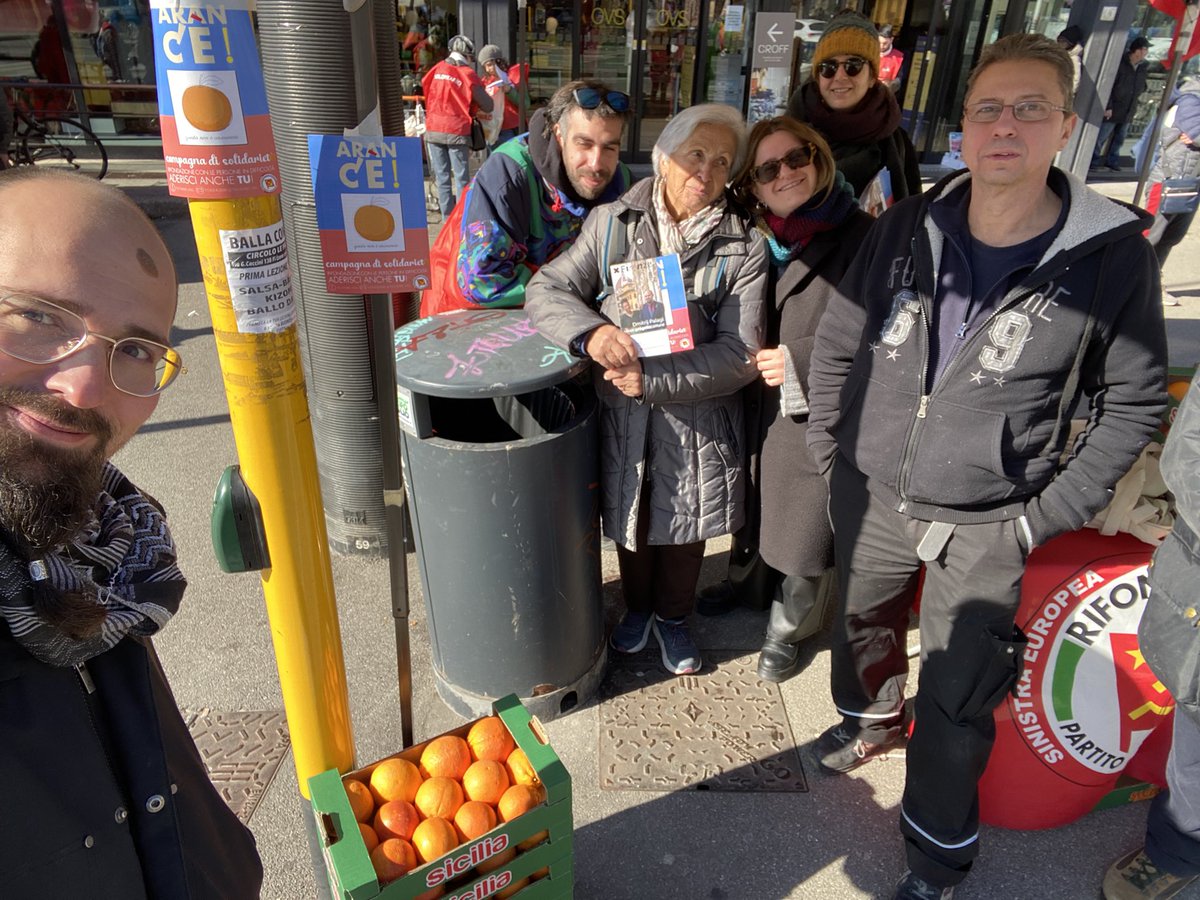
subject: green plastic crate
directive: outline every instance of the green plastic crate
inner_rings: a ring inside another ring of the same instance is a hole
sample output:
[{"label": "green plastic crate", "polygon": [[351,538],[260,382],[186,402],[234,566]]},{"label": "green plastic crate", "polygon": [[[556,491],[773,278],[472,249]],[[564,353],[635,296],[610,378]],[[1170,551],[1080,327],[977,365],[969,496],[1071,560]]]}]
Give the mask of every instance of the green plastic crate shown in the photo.
[{"label": "green plastic crate", "polygon": [[[549,872],[512,896],[525,900],[556,900],[571,897],[573,886],[571,788],[569,774],[543,734],[541,728],[514,694],[496,701],[492,707],[526,755],[546,790],[547,800],[543,805],[477,838],[387,884],[379,884],[353,813],[339,771],[332,769],[309,778],[311,802],[333,895],[341,900],[414,900],[425,895],[440,896],[446,900],[482,900],[545,868]],[[475,866],[545,831],[548,836],[535,846],[517,852],[513,859],[489,873],[475,873]],[[379,761],[347,774],[366,783]],[[393,754],[415,762],[426,742]],[[446,733],[465,738],[473,722]]]}]

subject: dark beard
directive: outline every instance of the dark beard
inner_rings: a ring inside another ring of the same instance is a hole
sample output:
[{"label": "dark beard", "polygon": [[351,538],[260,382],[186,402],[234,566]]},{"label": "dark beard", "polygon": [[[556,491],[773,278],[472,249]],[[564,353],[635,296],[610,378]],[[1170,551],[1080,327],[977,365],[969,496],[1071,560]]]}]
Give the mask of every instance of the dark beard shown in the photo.
[{"label": "dark beard", "polygon": [[0,407],[17,406],[30,410],[56,424],[90,432],[98,438],[97,446],[90,451],[74,452],[45,444],[21,429],[0,424],[0,523],[34,554],[62,546],[85,526],[92,514],[101,485],[104,462],[113,431],[108,422],[96,411],[75,408],[44,394],[12,388],[0,388]]}]

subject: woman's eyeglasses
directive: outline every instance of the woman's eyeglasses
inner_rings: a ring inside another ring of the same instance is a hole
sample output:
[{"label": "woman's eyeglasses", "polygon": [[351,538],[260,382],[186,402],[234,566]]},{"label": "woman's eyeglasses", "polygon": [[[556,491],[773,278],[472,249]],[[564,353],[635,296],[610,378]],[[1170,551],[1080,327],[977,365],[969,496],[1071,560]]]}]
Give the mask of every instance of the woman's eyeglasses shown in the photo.
[{"label": "woman's eyeglasses", "polygon": [[603,91],[593,88],[586,87],[574,89],[573,96],[579,107],[588,110],[593,110],[603,103],[616,113],[623,113],[629,111],[630,99],[627,94],[617,91]]},{"label": "woman's eyeglasses", "polygon": [[834,79],[840,66],[848,77],[852,78],[857,76],[868,63],[865,59],[858,57],[852,57],[843,61],[829,60],[824,61],[817,66],[817,70],[820,76],[826,79]]},{"label": "woman's eyeglasses", "polygon": [[811,144],[806,144],[795,148],[779,159],[770,160],[752,169],[750,173],[752,179],[759,184],[766,184],[776,179],[781,171],[781,166],[785,165],[792,170],[797,170],[811,164],[815,154],[815,147]]}]

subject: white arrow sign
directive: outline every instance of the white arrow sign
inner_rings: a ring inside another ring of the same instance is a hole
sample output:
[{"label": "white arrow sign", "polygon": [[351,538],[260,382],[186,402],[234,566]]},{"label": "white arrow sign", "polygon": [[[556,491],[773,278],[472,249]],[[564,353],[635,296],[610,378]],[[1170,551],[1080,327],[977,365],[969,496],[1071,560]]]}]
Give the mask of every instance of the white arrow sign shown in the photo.
[{"label": "white arrow sign", "polygon": [[776,22],[776,24],[772,24],[767,33],[769,38],[774,42],[778,42],[779,34],[777,33],[778,25]]}]

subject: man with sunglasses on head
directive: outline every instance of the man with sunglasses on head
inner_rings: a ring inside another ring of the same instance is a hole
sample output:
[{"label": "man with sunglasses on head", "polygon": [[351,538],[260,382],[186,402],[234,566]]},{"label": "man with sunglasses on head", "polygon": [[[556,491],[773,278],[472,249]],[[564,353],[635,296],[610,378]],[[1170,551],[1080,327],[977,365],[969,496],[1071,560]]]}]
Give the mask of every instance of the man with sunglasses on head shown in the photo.
[{"label": "man with sunglasses on head", "polygon": [[[921,668],[900,818],[909,869],[896,887],[895,898],[948,898],[967,875],[979,849],[977,785],[994,742],[993,712],[1018,679],[1026,639],[1014,624],[1026,558],[1034,547],[1092,520],[1154,432],[1163,413],[1166,345],[1156,260],[1142,233],[1149,221],[1145,212],[1102,196],[1052,164],[1077,124],[1072,107],[1073,68],[1067,51],[1045,37],[1018,33],[985,48],[967,84],[961,154],[969,167],[881,215],[818,328],[809,377],[809,447],[830,481],[836,564],[843,605],[832,640],[832,693],[840,721],[817,740],[816,751],[824,771],[844,774],[900,745],[908,725],[905,712],[906,634],[919,576]],[[1088,422],[1063,463],[1075,408]]]},{"label": "man with sunglasses on head", "polygon": [[421,315],[462,308],[515,308],[524,306],[526,284],[539,267],[556,256],[578,237],[584,219],[593,207],[617,199],[633,181],[627,167],[618,159],[630,110],[629,96],[594,80],[578,80],[557,89],[547,106],[530,117],[529,132],[500,145],[481,167],[438,236],[431,252],[431,288],[422,294]]},{"label": "man with sunglasses on head", "polygon": [[183,368],[179,353],[169,345],[178,289],[174,264],[152,222],[119,190],[76,175],[25,168],[0,174],[0,448],[0,776],[9,810],[20,812],[0,841],[0,865],[6,897],[244,898],[257,897],[263,874],[253,839],[216,792],[177,708],[150,639],[179,608],[185,586],[163,510],[108,461],[134,435]]}]

